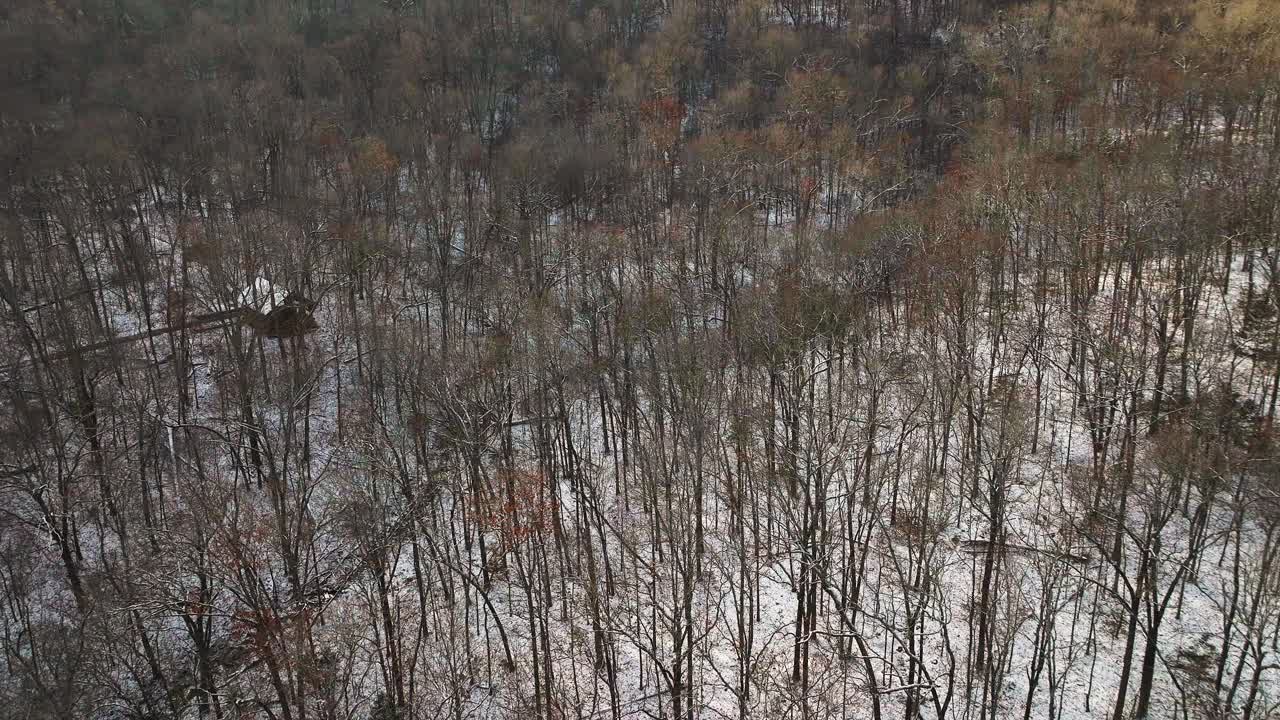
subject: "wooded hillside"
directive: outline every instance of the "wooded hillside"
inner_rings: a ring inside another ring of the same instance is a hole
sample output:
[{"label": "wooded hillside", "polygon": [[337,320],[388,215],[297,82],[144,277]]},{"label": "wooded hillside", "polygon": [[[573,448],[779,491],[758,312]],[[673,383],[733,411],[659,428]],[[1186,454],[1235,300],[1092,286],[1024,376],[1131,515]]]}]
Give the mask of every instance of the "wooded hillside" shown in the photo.
[{"label": "wooded hillside", "polygon": [[1273,0],[311,0],[7,0],[0,7],[0,480],[0,720],[856,719],[1280,719],[1280,239],[1280,6]]}]

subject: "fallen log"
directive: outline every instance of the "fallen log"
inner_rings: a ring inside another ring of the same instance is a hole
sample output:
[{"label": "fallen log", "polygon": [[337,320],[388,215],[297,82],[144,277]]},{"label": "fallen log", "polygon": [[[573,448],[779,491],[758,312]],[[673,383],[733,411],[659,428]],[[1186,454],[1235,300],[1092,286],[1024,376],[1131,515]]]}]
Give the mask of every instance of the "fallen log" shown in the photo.
[{"label": "fallen log", "polygon": [[[154,337],[184,330],[199,332],[206,332],[224,327],[226,321],[238,317],[242,311],[238,308],[194,316],[185,322],[152,329],[128,335],[120,336],[63,351],[42,358],[48,362],[56,362]],[[35,364],[36,359],[29,357],[3,368],[5,372],[14,372]]]},{"label": "fallen log", "polygon": [[[1068,552],[1008,543],[997,542],[993,544],[999,549],[1007,551],[1036,553],[1060,558],[1073,563],[1085,563],[1089,561],[1089,556]],[[965,552],[976,554],[990,552],[993,545],[992,541],[980,539],[961,540],[961,549]]]}]

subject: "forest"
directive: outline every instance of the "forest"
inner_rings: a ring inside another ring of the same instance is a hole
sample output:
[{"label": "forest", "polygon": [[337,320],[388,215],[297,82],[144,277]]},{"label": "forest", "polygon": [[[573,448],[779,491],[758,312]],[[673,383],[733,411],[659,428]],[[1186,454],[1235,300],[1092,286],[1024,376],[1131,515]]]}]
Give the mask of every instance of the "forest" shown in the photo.
[{"label": "forest", "polygon": [[0,594],[0,720],[1274,720],[1280,718],[1280,86],[1280,2],[1249,0],[0,0]]}]

